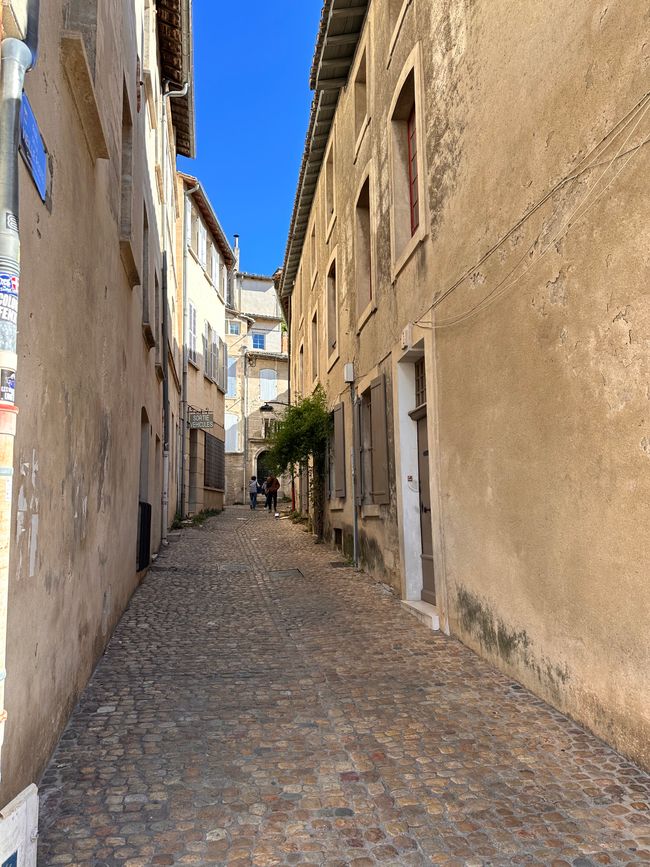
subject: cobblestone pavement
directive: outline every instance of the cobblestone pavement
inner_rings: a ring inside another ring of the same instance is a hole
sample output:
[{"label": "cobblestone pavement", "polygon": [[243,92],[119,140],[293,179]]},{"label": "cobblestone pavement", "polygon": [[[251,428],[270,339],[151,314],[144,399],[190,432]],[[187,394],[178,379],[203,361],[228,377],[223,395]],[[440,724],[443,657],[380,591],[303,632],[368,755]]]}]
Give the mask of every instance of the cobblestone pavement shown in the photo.
[{"label": "cobblestone pavement", "polygon": [[352,570],[331,565],[338,556],[289,521],[232,508],[200,529],[186,529],[158,561],[136,594],[73,717],[43,779],[39,865],[230,865],[443,865],[553,865],[650,864],[650,777],[484,662],[456,641],[429,631],[402,608],[386,589]]}]

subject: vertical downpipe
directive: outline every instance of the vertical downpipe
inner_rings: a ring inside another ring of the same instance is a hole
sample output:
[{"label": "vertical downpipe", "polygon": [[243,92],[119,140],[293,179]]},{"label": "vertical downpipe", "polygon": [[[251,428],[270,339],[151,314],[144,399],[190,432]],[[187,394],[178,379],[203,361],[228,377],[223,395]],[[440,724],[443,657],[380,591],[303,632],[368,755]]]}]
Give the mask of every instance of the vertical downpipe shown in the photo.
[{"label": "vertical downpipe", "polygon": [[0,307],[3,317],[0,321],[0,751],[4,737],[4,727],[7,714],[4,708],[4,690],[6,654],[7,614],[12,507],[12,484],[17,408],[15,404],[15,382],[17,366],[17,332],[20,268],[18,153],[21,103],[25,74],[32,65],[34,55],[26,43],[12,37],[2,41],[1,55],[0,140]]}]

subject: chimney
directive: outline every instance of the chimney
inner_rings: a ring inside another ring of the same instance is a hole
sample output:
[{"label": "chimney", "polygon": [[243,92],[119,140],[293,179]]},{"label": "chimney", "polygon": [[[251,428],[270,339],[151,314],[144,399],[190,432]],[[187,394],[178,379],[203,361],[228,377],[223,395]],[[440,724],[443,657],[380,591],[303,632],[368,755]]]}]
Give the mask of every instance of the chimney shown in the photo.
[{"label": "chimney", "polygon": [[240,255],[239,238],[239,234],[234,234],[234,242],[235,264],[235,271],[240,272]]}]

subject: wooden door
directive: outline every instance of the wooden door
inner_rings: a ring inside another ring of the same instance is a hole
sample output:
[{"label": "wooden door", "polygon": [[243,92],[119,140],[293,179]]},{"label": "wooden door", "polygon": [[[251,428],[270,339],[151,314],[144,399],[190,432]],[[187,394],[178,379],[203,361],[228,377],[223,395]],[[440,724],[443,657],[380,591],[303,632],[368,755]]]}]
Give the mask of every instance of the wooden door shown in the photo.
[{"label": "wooden door", "polygon": [[421,597],[422,601],[435,605],[436,603],[434,574],[431,511],[429,476],[429,459],[427,425],[427,419],[425,415],[417,420],[418,462],[420,509],[420,522],[422,551],[421,555],[423,582]]}]

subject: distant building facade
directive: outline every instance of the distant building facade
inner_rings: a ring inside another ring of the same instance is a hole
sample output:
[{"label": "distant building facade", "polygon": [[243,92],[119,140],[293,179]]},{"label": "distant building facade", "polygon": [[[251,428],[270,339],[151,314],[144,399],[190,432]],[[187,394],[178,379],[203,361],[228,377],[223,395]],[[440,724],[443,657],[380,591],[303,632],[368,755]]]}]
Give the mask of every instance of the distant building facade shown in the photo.
[{"label": "distant building facade", "polygon": [[[226,326],[229,357],[225,415],[226,437],[226,452],[227,504],[248,502],[248,481],[253,474],[262,479],[268,475],[269,468],[265,460],[268,449],[268,437],[270,429],[282,415],[288,402],[288,367],[287,336],[284,325],[284,316],[276,294],[273,276],[258,275],[237,271],[229,297]],[[279,497],[290,496],[290,478],[283,478]]]},{"label": "distant building facade", "polygon": [[234,254],[203,188],[196,178],[178,173],[178,199],[183,202],[177,235],[178,241],[182,248],[182,280],[178,308],[184,321],[184,347],[183,380],[187,397],[181,420],[180,443],[182,471],[178,482],[179,492],[178,512],[182,516],[193,515],[204,510],[223,510],[225,487],[224,417],[228,362],[225,328],[226,295],[234,260]]},{"label": "distant building facade", "polygon": [[280,290],[290,318],[292,396],[325,387],[333,417],[327,531],[333,543],[352,555],[356,516],[360,559],[370,573],[393,586],[408,608],[431,626],[440,626],[639,762],[650,768],[650,706],[646,687],[650,663],[650,546],[644,528],[650,519],[647,318],[648,197],[637,182],[650,171],[648,96],[642,35],[647,29],[647,4],[639,0],[596,8],[587,0],[567,5],[554,0],[532,17],[529,5],[457,0],[373,0],[361,3],[326,0],[311,77],[315,94]]}]

